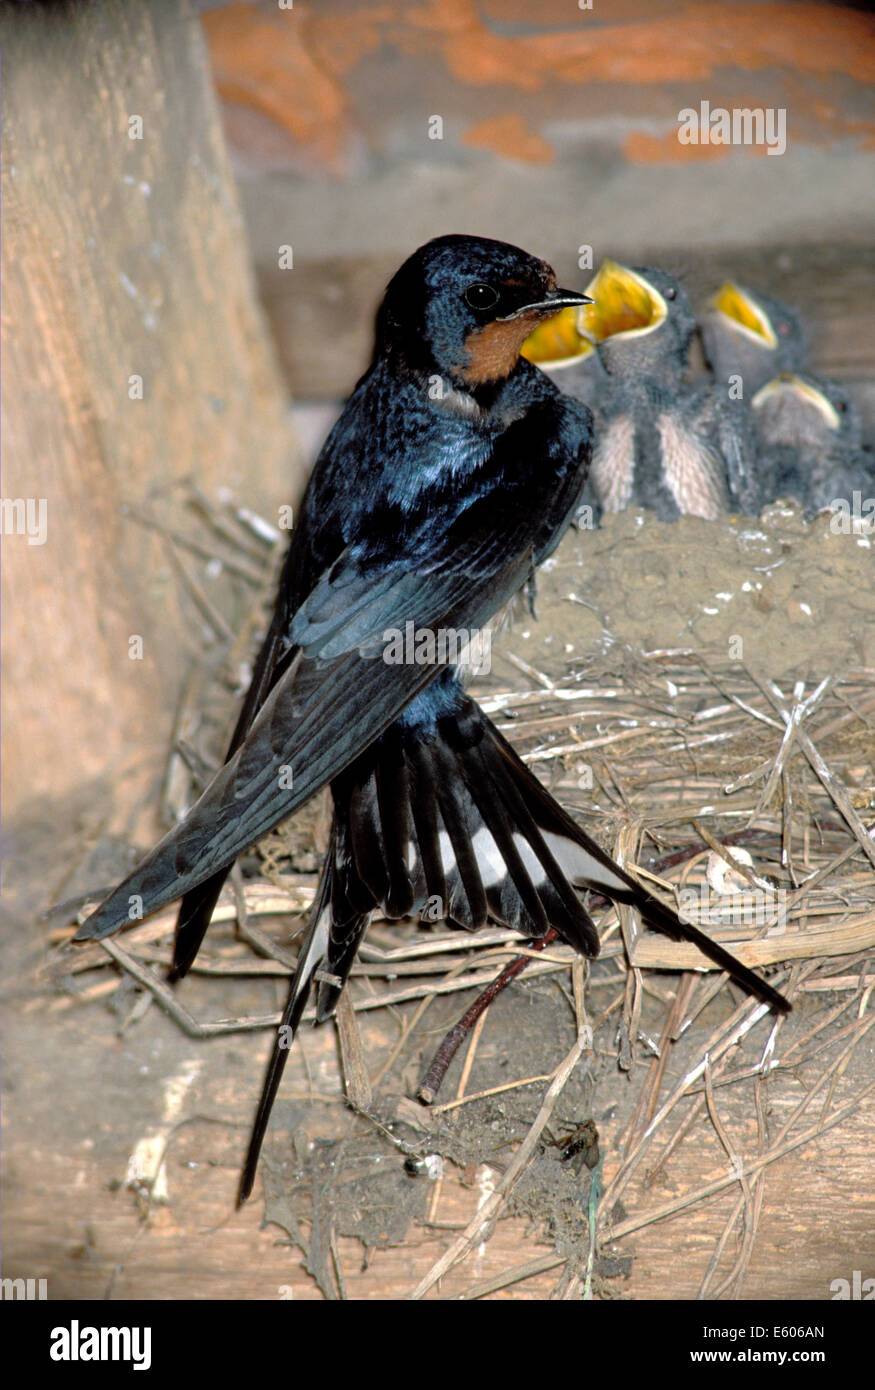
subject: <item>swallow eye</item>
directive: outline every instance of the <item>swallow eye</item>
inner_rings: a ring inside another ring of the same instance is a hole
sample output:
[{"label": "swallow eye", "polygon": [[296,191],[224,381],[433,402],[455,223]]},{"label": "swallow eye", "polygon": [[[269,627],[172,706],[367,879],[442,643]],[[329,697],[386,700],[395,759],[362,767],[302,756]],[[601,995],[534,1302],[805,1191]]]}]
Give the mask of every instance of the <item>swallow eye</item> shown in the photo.
[{"label": "swallow eye", "polygon": [[670,286],[665,289],[664,294],[664,298],[670,301],[675,299],[676,295],[676,288]]},{"label": "swallow eye", "polygon": [[500,297],[499,293],[493,286],[483,283],[474,283],[466,288],[463,297],[469,307],[476,310],[486,310],[492,308],[498,301]]}]

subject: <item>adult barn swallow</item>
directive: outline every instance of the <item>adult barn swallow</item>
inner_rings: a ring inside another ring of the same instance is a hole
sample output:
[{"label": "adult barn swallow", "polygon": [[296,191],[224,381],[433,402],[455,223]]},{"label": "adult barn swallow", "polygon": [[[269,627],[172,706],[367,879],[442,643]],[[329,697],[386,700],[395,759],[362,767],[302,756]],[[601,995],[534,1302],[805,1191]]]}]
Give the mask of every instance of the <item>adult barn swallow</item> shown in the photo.
[{"label": "adult barn swallow", "polygon": [[688,513],[712,519],[730,510],[733,503],[745,507],[754,464],[750,420],[744,405],[706,383],[688,385],[685,380],[695,320],[686,294],[679,282],[662,270],[646,267],[628,268],[607,259],[586,289],[595,299],[593,307],[580,311],[581,324],[595,338],[605,374],[593,403],[597,431],[590,484],[606,511],[620,511],[631,505],[651,507],[666,521]]},{"label": "adult barn swallow", "polygon": [[599,936],[571,881],[637,906],[648,923],[676,939],[689,939],[775,1009],[789,1007],[776,991],[654,897],[586,835],[550,796],[462,687],[456,654],[436,640],[396,661],[396,633],[452,633],[484,628],[554,550],[578,503],[590,456],[591,416],[519,355],[523,341],[542,319],[587,297],[558,287],[550,266],[513,246],[480,238],[449,235],[420,247],[393,277],[377,315],[375,354],[316,461],[282,572],[278,600],[225,762],[187,815],[85,921],[76,939],[102,938],[128,922],[182,896],[174,953],[174,975],[183,975],[196,955],[229,867],[241,852],[330,782],[334,806],[330,845],[268,1070],[240,1186],[240,1202],[251,1192],[263,1135],[292,1037],[314,986],[318,1021],[331,1016],[373,911],[395,918],[424,911],[470,931],[492,919],[536,939],[552,926],[583,955],[596,955]]},{"label": "adult barn swallow", "polygon": [[871,507],[875,488],[875,463],[870,452],[863,447],[861,419],[848,393],[840,385],[805,374],[784,373],[764,385],[755,395],[752,404],[758,451],[758,468],[765,501],[781,496],[793,497],[813,512],[837,502],[846,504],[850,515],[855,511],[854,494]]},{"label": "adult barn swallow", "polygon": [[805,336],[799,319],[792,309],[774,299],[754,292],[727,280],[707,303],[700,326],[705,355],[718,385],[725,388],[733,377],[740,377],[744,400],[751,402],[757,391],[770,380],[786,371],[794,372],[803,368],[806,352]]}]

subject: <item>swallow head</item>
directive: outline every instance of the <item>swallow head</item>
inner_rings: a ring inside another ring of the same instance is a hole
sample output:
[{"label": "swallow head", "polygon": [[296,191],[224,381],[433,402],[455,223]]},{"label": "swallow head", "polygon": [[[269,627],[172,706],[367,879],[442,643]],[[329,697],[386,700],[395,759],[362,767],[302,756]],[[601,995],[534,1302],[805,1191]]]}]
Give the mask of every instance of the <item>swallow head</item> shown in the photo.
[{"label": "swallow head", "polygon": [[609,372],[618,373],[628,367],[645,373],[665,362],[685,366],[696,322],[687,296],[680,283],[665,271],[648,267],[627,267],[609,259],[604,262],[586,289],[593,299],[592,306],[580,311],[579,327],[582,334],[599,344],[600,354]]},{"label": "swallow head", "polygon": [[706,304],[706,317],[718,321],[725,331],[754,343],[765,351],[774,351],[797,344],[803,348],[801,325],[795,313],[785,305],[764,295],[759,295],[731,281],[725,281]]},{"label": "swallow head", "polygon": [[707,312],[721,318],[728,331],[745,336],[765,350],[774,350],[778,344],[777,330],[765,308],[751,292],[731,281],[725,281],[707,304]]},{"label": "swallow head", "polygon": [[820,380],[809,375],[783,372],[759,389],[752,399],[751,404],[759,439],[768,446],[785,445],[791,447],[826,447],[839,441],[842,446],[859,447],[861,440],[860,417],[848,393],[836,383]]},{"label": "swallow head", "polygon": [[732,373],[741,373],[749,392],[754,393],[771,378],[800,366],[805,356],[805,335],[797,315],[785,305],[764,295],[758,294],[731,281],[725,281],[707,302],[702,318],[701,333],[706,357],[716,376],[722,380]]},{"label": "swallow head", "polygon": [[557,287],[555,273],[547,263],[510,244],[480,237],[444,236],[424,245],[402,265],[388,286],[377,319],[377,354],[394,354],[409,367],[448,376],[458,386],[469,390],[506,378],[517,365],[523,343],[536,326],[563,310],[588,303],[586,294]]}]

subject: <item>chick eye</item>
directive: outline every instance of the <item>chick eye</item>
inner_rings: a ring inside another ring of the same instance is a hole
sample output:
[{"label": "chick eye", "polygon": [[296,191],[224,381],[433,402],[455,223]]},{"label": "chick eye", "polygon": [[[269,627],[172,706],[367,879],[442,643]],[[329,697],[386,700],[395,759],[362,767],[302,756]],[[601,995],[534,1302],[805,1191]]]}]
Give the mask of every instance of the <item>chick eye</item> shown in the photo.
[{"label": "chick eye", "polygon": [[676,291],[674,287],[670,286],[665,289],[664,296],[668,301],[674,300],[676,296]]},{"label": "chick eye", "polygon": [[476,310],[485,310],[494,306],[499,300],[499,293],[493,286],[483,283],[476,283],[467,287],[462,296],[469,307]]}]

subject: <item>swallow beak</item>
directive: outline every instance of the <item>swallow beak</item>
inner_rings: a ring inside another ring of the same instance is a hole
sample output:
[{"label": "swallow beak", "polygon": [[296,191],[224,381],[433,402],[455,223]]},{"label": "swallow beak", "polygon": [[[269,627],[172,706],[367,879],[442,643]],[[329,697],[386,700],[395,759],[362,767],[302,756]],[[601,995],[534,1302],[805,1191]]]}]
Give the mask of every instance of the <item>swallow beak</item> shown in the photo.
[{"label": "swallow beak", "polygon": [[653,331],[665,320],[668,311],[664,297],[646,278],[634,271],[607,258],[587,288],[594,297],[593,308],[581,312],[579,328],[582,333],[598,342],[610,337],[624,337],[642,336]]},{"label": "swallow beak", "polygon": [[759,344],[774,349],[777,345],[777,338],[773,327],[768,317],[752,297],[738,285],[727,280],[709,300],[708,307],[711,311],[721,315],[732,323],[733,327]]},{"label": "swallow beak", "polygon": [[546,304],[560,308],[582,306],[593,302],[590,296],[585,293],[558,288],[548,293]]},{"label": "swallow beak", "polygon": [[753,397],[751,405],[754,412],[761,412],[767,405],[788,410],[793,418],[797,418],[800,407],[810,406],[819,413],[830,430],[837,432],[841,429],[841,419],[831,401],[812,384],[790,373],[783,373],[763,386]]},{"label": "swallow beak", "polygon": [[507,322],[518,318],[525,314],[534,312],[549,315],[555,314],[566,308],[573,308],[592,303],[591,298],[584,293],[558,288],[546,293],[543,299],[522,305],[510,314],[499,318],[498,322]]}]

